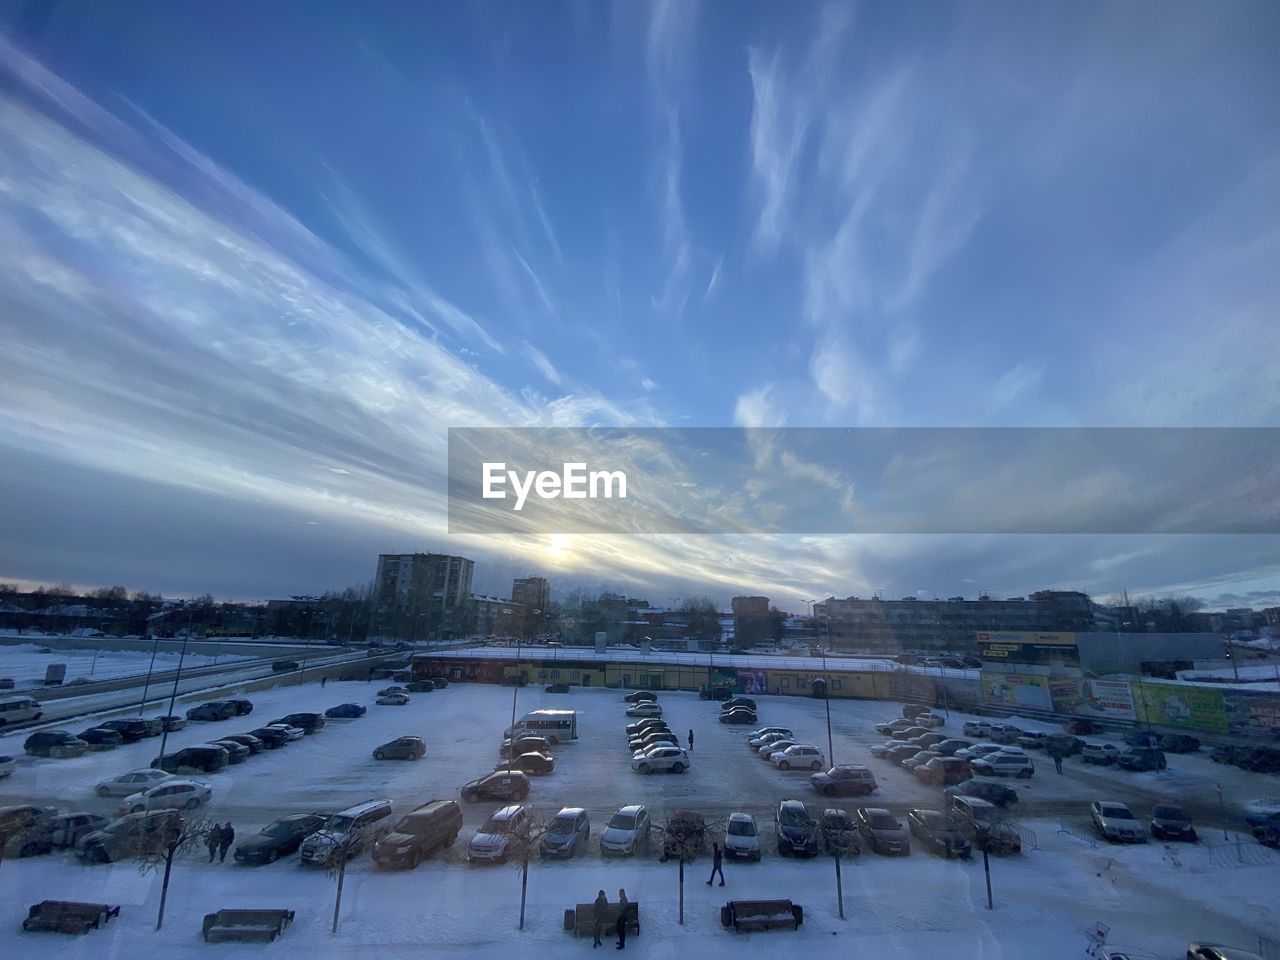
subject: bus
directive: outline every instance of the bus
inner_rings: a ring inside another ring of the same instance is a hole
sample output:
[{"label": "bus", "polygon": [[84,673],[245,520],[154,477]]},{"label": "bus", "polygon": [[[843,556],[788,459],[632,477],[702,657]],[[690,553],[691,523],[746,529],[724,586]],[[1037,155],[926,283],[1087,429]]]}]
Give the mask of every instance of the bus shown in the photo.
[{"label": "bus", "polygon": [[13,697],[0,698],[0,726],[34,720],[38,720],[42,715],[41,705],[33,698],[26,696],[15,696]]},{"label": "bus", "polygon": [[545,738],[553,744],[563,740],[577,740],[577,712],[573,710],[553,709],[541,709],[529,712],[512,727],[505,732],[507,736],[522,732],[534,733]]}]

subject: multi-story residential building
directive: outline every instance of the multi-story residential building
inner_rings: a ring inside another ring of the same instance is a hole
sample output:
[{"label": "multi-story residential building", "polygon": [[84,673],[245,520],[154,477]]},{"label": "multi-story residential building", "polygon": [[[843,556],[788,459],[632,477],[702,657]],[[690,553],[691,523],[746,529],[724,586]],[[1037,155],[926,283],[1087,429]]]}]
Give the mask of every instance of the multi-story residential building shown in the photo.
[{"label": "multi-story residential building", "polygon": [[372,636],[412,641],[450,639],[465,634],[475,562],[463,557],[425,553],[400,555],[380,555],[374,584]]},{"label": "multi-story residential building", "polygon": [[745,649],[763,643],[772,639],[769,598],[761,596],[738,596],[731,599],[731,608],[733,616],[734,648]]},{"label": "multi-story residential building", "polygon": [[550,600],[550,587],[548,579],[541,577],[515,578],[512,585],[511,600],[520,605],[522,614],[518,627],[521,635],[527,638],[542,633]]},{"label": "multi-story residential building", "polygon": [[523,604],[517,603],[512,600],[494,597],[471,595],[468,618],[465,633],[470,636],[485,638],[493,637],[506,638],[518,636],[522,625],[526,622],[528,612]]}]

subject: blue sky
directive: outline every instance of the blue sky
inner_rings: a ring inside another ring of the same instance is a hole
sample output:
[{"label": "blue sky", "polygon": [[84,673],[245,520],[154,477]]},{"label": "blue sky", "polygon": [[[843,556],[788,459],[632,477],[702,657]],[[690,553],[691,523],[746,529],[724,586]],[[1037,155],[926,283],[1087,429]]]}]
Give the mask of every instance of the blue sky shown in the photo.
[{"label": "blue sky", "polygon": [[1275,425],[1280,408],[1275,337],[1280,249],[1280,18],[1273,4],[350,4],[14,4],[0,13],[0,297],[0,488],[9,522],[0,527],[0,576],[254,597],[317,589],[369,577],[378,550],[449,549],[477,557],[481,587],[496,593],[509,575],[539,569],[560,581],[713,594],[1021,593],[1047,584],[1277,601],[1280,547],[1274,538],[666,538],[450,539],[443,530],[443,450],[447,426],[1065,426]]}]

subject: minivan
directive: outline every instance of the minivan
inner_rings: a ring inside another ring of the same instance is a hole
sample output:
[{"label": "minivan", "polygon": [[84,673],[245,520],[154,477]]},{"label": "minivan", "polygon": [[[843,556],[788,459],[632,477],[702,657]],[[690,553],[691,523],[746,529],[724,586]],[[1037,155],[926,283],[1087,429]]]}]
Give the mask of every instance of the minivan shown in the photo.
[{"label": "minivan", "polygon": [[345,850],[348,859],[357,855],[365,849],[373,845],[391,830],[389,820],[392,813],[392,805],[390,799],[373,799],[348,808],[333,815],[320,830],[306,839],[301,848],[301,862],[311,864],[328,865],[338,848]]},{"label": "minivan", "polygon": [[43,715],[41,705],[33,698],[26,696],[19,696],[15,697],[7,697],[0,699],[0,727],[9,724],[37,720]]},{"label": "minivan", "polygon": [[164,755],[152,761],[150,766],[174,774],[214,773],[226,767],[230,761],[227,749],[215,744],[198,744],[180,750],[174,753]]},{"label": "minivan", "polygon": [[463,816],[459,804],[452,800],[435,800],[416,808],[401,818],[388,833],[373,844],[372,859],[378,867],[403,867],[411,869],[437,849],[450,846],[454,843],[463,824]]}]

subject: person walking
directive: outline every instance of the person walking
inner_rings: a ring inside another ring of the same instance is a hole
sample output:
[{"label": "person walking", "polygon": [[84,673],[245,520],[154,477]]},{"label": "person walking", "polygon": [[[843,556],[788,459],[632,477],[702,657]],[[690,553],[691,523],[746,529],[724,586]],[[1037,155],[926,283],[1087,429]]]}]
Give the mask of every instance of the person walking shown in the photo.
[{"label": "person walking", "polygon": [[593,904],[593,933],[594,937],[593,948],[601,946],[604,927],[607,920],[608,902],[605,892],[602,888]]},{"label": "person walking", "polygon": [[694,746],[694,733],[691,728],[688,732],[688,746],[689,752],[693,752]]},{"label": "person walking", "polygon": [[321,688],[324,688],[327,682],[327,676],[322,676],[321,682],[320,684]]},{"label": "person walking", "polygon": [[212,863],[217,853],[221,840],[221,824],[215,824],[208,832],[206,839],[206,844],[209,851],[209,863]]},{"label": "person walking", "polygon": [[618,939],[616,949],[620,950],[625,949],[625,944],[627,928],[627,918],[629,905],[624,888],[619,888],[619,912],[616,927],[616,931]]},{"label": "person walking", "polygon": [[711,875],[706,884],[710,886],[718,873],[720,878],[719,886],[725,886],[725,882],[722,867],[722,852],[717,843],[713,843],[713,849],[712,853],[713,861],[713,867]]},{"label": "person walking", "polygon": [[1057,747],[1052,750],[1052,755],[1056,771],[1059,775],[1063,775],[1063,753],[1061,749]]},{"label": "person walking", "polygon": [[235,838],[235,832],[232,824],[228,821],[222,826],[219,847],[219,862],[225,862],[225,857]]}]

